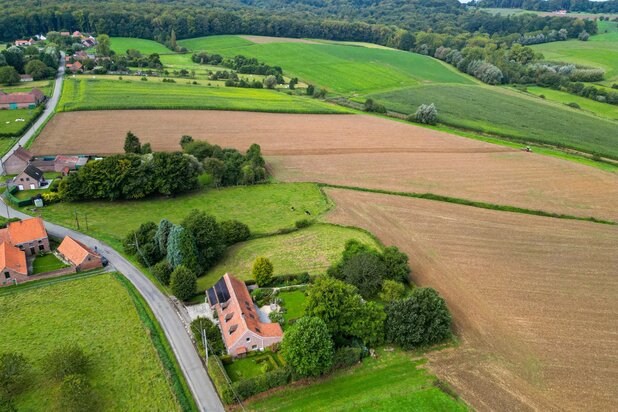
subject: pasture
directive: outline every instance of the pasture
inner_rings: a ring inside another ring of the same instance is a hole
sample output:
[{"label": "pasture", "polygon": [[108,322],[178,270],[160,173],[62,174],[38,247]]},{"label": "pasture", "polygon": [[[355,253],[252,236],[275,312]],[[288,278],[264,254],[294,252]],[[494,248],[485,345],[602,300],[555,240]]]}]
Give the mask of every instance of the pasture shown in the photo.
[{"label": "pasture", "polygon": [[297,76],[304,82],[318,85],[336,93],[351,94],[375,92],[425,83],[450,83],[473,84],[468,78],[438,61],[422,55],[387,49],[372,48],[338,44],[314,44],[291,42],[252,43],[244,38],[233,36],[213,36],[178,42],[191,50],[203,50],[229,57],[241,54],[248,57],[253,57],[268,64],[280,66],[288,76]]},{"label": "pasture", "polygon": [[578,104],[582,110],[607,119],[618,120],[618,106],[603,103],[590,99],[553,89],[535,86],[527,86],[527,91],[537,96],[543,95],[547,100],[563,104],[574,103]]},{"label": "pasture", "polygon": [[168,53],[173,53],[173,51],[169,49],[164,45],[153,40],[142,39],[140,38],[116,37],[110,37],[110,43],[111,49],[118,54],[125,54],[128,49],[135,49],[145,56],[153,53],[163,54]]},{"label": "pasture", "polygon": [[311,98],[291,95],[273,90],[226,87],[209,87],[202,84],[196,85],[176,83],[162,83],[158,81],[140,81],[88,79],[82,77],[68,79],[64,82],[62,95],[58,107],[58,112],[69,111],[136,109],[195,109],[260,111],[302,113],[334,113],[349,112],[346,109]]},{"label": "pasture", "polygon": [[418,285],[435,287],[446,300],[453,315],[461,344],[457,350],[447,350],[428,354],[431,369],[439,378],[449,381],[466,401],[478,410],[605,410],[612,409],[618,396],[618,387],[614,384],[618,355],[618,282],[615,271],[618,266],[618,231],[615,226],[610,226],[485,210],[403,197],[330,189],[326,191],[337,206],[328,216],[328,220],[335,223],[358,226],[371,231],[385,244],[396,244],[409,255],[413,281]]},{"label": "pasture", "polygon": [[43,359],[52,351],[69,342],[79,344],[91,359],[92,369],[87,375],[97,396],[93,400],[101,410],[179,410],[166,378],[166,374],[148,335],[125,288],[110,274],[96,276],[0,294],[0,311],[3,315],[0,340],[3,344],[3,351],[18,351],[29,359],[34,369],[23,393],[16,398],[17,410],[62,411],[58,403],[59,385],[46,374]]},{"label": "pasture", "polygon": [[[125,134],[130,129],[144,142],[150,142],[155,151],[179,150],[178,142],[182,133],[223,146],[246,150],[253,142],[261,145],[269,170],[276,179],[289,182],[317,182],[405,192],[431,193],[504,205],[509,205],[561,213],[618,220],[615,200],[618,196],[618,175],[561,159],[524,152],[519,148],[499,146],[401,122],[367,115],[314,115],[194,111],[103,111],[63,113],[57,114],[32,146],[34,154],[65,153],[122,153]],[[65,138],[65,131],[72,128],[89,131],[69,140]]]},{"label": "pasture", "polygon": [[369,96],[391,109],[402,113],[413,113],[421,103],[434,103],[438,110],[440,122],[457,127],[505,136],[524,142],[541,143],[570,148],[589,153],[598,153],[618,160],[618,140],[614,139],[618,124],[536,99],[507,90],[483,86],[445,85],[430,85],[397,90]]},{"label": "pasture", "polygon": [[[36,109],[17,109],[13,110],[0,110],[0,134],[5,135],[20,136],[28,127],[33,118],[37,116],[40,112]],[[17,119],[24,119],[24,121],[17,121]]]},{"label": "pasture", "polygon": [[275,275],[281,275],[308,272],[312,275],[324,274],[329,266],[339,260],[344,249],[345,241],[355,239],[378,250],[382,247],[368,234],[360,230],[325,224],[315,224],[307,228],[287,234],[259,238],[240,243],[228,249],[223,259],[203,276],[198,279],[198,287],[200,291],[209,288],[225,273],[230,273],[242,280],[252,279],[251,270],[256,257],[265,256],[273,263]]},{"label": "pasture", "polygon": [[251,411],[354,411],[363,410],[367,411],[390,410],[438,411],[464,411],[468,410],[464,403],[454,399],[435,385],[436,380],[425,368],[425,361],[407,353],[396,350],[392,352],[377,350],[377,358],[366,357],[360,365],[349,369],[338,371],[331,376],[303,385],[292,385],[246,402],[245,408]]}]

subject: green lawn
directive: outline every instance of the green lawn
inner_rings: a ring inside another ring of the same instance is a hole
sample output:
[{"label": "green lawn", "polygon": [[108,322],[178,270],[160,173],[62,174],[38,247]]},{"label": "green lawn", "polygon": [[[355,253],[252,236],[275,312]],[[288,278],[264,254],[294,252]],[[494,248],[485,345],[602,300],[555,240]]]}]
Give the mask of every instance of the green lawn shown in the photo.
[{"label": "green lawn", "polygon": [[202,50],[230,57],[240,54],[250,57],[254,57],[263,62],[282,67],[286,75],[298,76],[302,81],[322,86],[333,92],[348,94],[376,92],[423,83],[450,83],[473,84],[468,78],[438,61],[422,55],[394,50],[334,44],[276,43],[256,44],[235,36],[212,36],[196,39],[184,40],[178,43],[192,50]]},{"label": "green lawn", "polygon": [[349,112],[347,109],[307,97],[293,96],[273,90],[226,87],[209,87],[202,81],[200,85],[191,85],[184,83],[163,83],[157,81],[104,80],[98,79],[75,78],[64,81],[63,92],[58,107],[58,111],[127,109],[206,109],[301,113],[338,113]]},{"label": "green lawn", "polygon": [[327,224],[316,224],[306,228],[289,234],[272,236],[256,239],[241,243],[229,248],[223,259],[205,275],[198,279],[198,290],[204,290],[212,286],[226,271],[243,280],[251,279],[251,268],[255,259],[260,256],[264,256],[272,261],[274,268],[274,273],[278,275],[308,272],[312,274],[323,274],[329,266],[340,258],[346,241],[350,239],[356,239],[377,249],[381,249],[373,238],[363,231],[356,229],[343,227]]},{"label": "green lawn", "polygon": [[47,189],[36,189],[32,190],[23,190],[15,192],[14,195],[17,199],[22,200],[30,199],[34,196],[39,194],[46,193],[50,190]]},{"label": "green lawn", "polygon": [[127,49],[136,49],[144,55],[155,53],[172,53],[172,51],[162,44],[152,40],[124,37],[111,37],[111,49],[118,54],[125,54]]},{"label": "green lawn", "polygon": [[27,357],[33,365],[33,373],[25,387],[26,391],[15,399],[17,410],[30,411],[61,411],[57,401],[59,385],[47,377],[41,360],[51,351],[69,342],[79,344],[90,357],[93,365],[88,377],[93,387],[100,410],[179,410],[156,352],[126,290],[112,275],[106,274],[92,277],[68,281],[37,288],[31,288],[0,295],[0,312],[3,316],[0,338],[3,347],[1,351],[18,351]]},{"label": "green lawn", "polygon": [[13,147],[13,146],[17,140],[17,138],[0,138],[0,156],[4,156],[9,150],[9,149]]},{"label": "green lawn", "polygon": [[618,159],[618,141],[615,137],[618,123],[580,112],[508,90],[487,86],[443,85],[431,85],[398,90],[386,93],[370,95],[377,101],[396,111],[409,114],[414,112],[419,105],[425,103],[435,103],[439,113],[440,122],[459,127],[511,137],[517,139],[569,147],[590,153],[597,152]]},{"label": "green lawn", "polygon": [[605,103],[598,102],[594,100],[582,97],[565,92],[547,88],[534,86],[527,87],[528,92],[538,96],[543,94],[547,100],[548,100],[563,104],[572,103],[577,103],[581,108],[581,110],[589,112],[601,117],[616,120],[618,120],[618,106]]},{"label": "green lawn", "polygon": [[423,367],[425,362],[410,354],[398,351],[390,352],[378,350],[378,358],[365,358],[360,366],[337,372],[331,377],[306,385],[288,387],[244,404],[246,409],[252,411],[413,411],[466,411],[467,408],[463,402],[455,400],[434,385],[435,379]]},{"label": "green lawn", "polygon": [[69,266],[56,257],[53,253],[48,253],[44,255],[36,257],[33,263],[33,269],[32,274],[34,275],[46,272],[48,272],[67,267]]},{"label": "green lawn", "polygon": [[[39,114],[38,109],[17,109],[13,110],[0,110],[0,134],[10,134],[17,137],[22,135],[28,127],[30,120]],[[21,122],[17,122],[16,119],[19,119],[22,118],[26,121]]]},{"label": "green lawn", "polygon": [[605,83],[610,85],[614,82],[618,82],[618,32],[612,32],[593,36],[587,41],[572,40],[540,44],[531,46],[536,52],[542,52],[546,60],[566,62],[601,68],[605,70]]},{"label": "green lawn", "polygon": [[225,365],[226,372],[233,382],[254,377],[263,374],[263,365],[269,363],[273,369],[278,368],[282,361],[278,359],[279,355],[269,352],[260,353],[258,352],[253,352],[246,357],[234,360],[231,364]]},{"label": "green lawn", "polygon": [[305,303],[306,299],[305,292],[300,290],[297,290],[288,292],[282,291],[276,296],[282,300],[281,306],[285,308],[284,318],[286,322],[284,327],[289,325],[290,320],[296,320],[304,316],[305,312]]},{"label": "green lawn", "polygon": [[[193,208],[203,210],[221,220],[235,219],[248,224],[253,233],[260,234],[271,233],[283,228],[293,227],[295,221],[305,217],[304,210],[310,210],[313,215],[318,215],[328,210],[329,202],[315,184],[305,183],[296,184],[270,184],[207,190],[172,198],[161,198],[133,201],[109,202],[105,201],[95,202],[59,203],[46,206],[41,210],[44,219],[75,229],[75,212],[79,217],[81,230],[85,232],[85,216],[87,215],[89,234],[110,243],[121,249],[120,242],[127,232],[136,228],[142,223],[149,221],[159,222],[164,217],[178,224]],[[297,209],[292,212],[291,207]]]}]

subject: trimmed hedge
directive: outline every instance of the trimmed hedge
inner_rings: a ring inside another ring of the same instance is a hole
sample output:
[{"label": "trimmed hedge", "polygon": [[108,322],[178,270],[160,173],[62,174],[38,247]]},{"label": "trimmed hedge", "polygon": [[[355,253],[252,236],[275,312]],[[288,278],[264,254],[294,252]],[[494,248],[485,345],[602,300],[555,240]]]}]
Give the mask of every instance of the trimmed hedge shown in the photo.
[{"label": "trimmed hedge", "polygon": [[13,186],[13,187],[6,191],[5,192],[5,197],[12,203],[18,207],[22,207],[27,206],[33,204],[33,199],[31,198],[26,199],[22,200],[19,199],[14,196],[14,193],[18,191],[18,187],[17,186]]},{"label": "trimmed hedge", "polygon": [[273,371],[267,372],[258,376],[240,381],[236,382],[232,384],[238,396],[243,400],[255,395],[276,387],[285,385],[290,381],[291,375],[291,368],[287,367],[283,367]]},{"label": "trimmed hedge", "polygon": [[212,354],[208,359],[208,373],[223,403],[228,405],[234,403],[235,401],[233,393],[229,383],[229,379],[225,371],[222,363],[218,356]]},{"label": "trimmed hedge", "polygon": [[[277,275],[273,276],[272,281],[268,285],[269,289],[271,287],[292,286],[294,285],[311,283],[312,279],[308,272],[303,272],[301,273],[293,274]],[[249,279],[244,281],[247,286],[255,285],[256,283],[254,279]]]},{"label": "trimmed hedge", "polygon": [[362,359],[363,351],[360,347],[340,347],[335,353],[334,357],[331,371],[350,367],[358,363]]}]

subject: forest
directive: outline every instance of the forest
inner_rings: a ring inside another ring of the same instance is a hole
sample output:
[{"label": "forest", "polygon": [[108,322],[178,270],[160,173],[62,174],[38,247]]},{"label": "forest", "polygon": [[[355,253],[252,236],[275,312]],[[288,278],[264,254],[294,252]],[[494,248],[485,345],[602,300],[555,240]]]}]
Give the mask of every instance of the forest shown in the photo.
[{"label": "forest", "polygon": [[566,10],[572,12],[605,13],[618,13],[618,0],[612,0],[604,1],[572,0],[481,0],[473,4],[480,7],[495,8],[516,8],[534,11],[547,11]]}]

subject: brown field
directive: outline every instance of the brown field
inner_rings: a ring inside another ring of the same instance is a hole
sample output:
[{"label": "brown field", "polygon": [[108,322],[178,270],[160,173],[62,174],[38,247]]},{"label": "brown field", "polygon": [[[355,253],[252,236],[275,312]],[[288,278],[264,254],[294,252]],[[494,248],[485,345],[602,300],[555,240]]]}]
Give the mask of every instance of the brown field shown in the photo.
[{"label": "brown field", "polygon": [[480,201],[576,215],[618,220],[618,175],[560,159],[528,153],[373,116],[282,114],[215,111],[128,111],[59,112],[49,123],[31,148],[37,154],[78,153],[103,154],[122,153],[125,133],[130,129],[139,136],[142,142],[150,142],[154,150],[179,150],[179,136],[186,134],[218,144],[243,150],[256,141],[261,145],[275,178],[286,181],[312,181],[406,192],[428,192]]},{"label": "brown field", "polygon": [[328,188],[327,193],[337,205],[326,220],[341,224],[358,226],[375,233],[386,245],[395,244],[409,254],[414,280],[417,284],[435,287],[446,299],[453,314],[461,343],[459,347],[430,355],[431,366],[438,375],[452,383],[465,400],[478,410],[612,410],[618,397],[618,268],[618,228],[586,222],[569,221],[481,209],[425,200]]},{"label": "brown field", "polygon": [[305,39],[298,38],[276,37],[263,36],[243,35],[238,36],[257,44],[276,43],[301,43],[314,44],[318,44],[317,42]]}]

